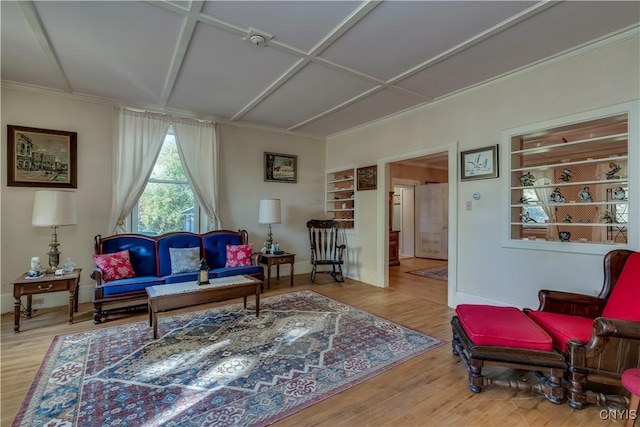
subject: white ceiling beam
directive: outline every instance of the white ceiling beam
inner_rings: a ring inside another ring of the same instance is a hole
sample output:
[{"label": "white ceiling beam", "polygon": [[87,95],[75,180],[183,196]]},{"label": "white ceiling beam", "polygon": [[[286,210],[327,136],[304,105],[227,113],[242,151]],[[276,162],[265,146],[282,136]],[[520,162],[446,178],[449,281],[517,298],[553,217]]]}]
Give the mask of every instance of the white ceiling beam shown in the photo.
[{"label": "white ceiling beam", "polygon": [[187,50],[192,38],[201,11],[204,5],[204,1],[191,1],[191,7],[185,17],[174,53],[165,82],[160,102],[162,106],[166,106],[175,84],[179,72],[182,66]]},{"label": "white ceiling beam", "polygon": [[73,90],[48,36],[43,26],[39,16],[32,1],[19,1],[17,2],[28,23],[28,24],[48,61],[56,78],[64,91],[71,93]]}]

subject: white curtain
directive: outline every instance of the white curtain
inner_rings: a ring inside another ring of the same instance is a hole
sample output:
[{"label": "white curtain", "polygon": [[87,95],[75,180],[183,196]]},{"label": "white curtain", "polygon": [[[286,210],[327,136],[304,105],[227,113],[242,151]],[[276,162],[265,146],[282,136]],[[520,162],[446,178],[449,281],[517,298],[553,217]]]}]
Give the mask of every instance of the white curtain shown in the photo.
[{"label": "white curtain", "polygon": [[[555,211],[555,207],[549,206],[549,195],[552,193],[553,189],[549,187],[544,188],[535,188],[534,190],[538,201],[542,203],[541,207],[549,219],[549,222],[557,222]],[[537,178],[534,185],[538,186],[545,185],[545,186],[553,184],[553,171],[549,170],[537,171]],[[548,225],[546,228],[546,238],[557,236],[557,226]]]},{"label": "white curtain", "polygon": [[161,148],[170,123],[170,117],[159,114],[133,111],[122,107],[116,107],[117,121],[117,138],[114,145],[113,197],[108,226],[111,233],[125,232],[124,221],[126,217],[132,210],[143,192]]},{"label": "white curtain", "polygon": [[174,119],[172,123],[174,128],[178,151],[188,180],[193,189],[199,204],[209,218],[209,230],[219,229],[221,225],[217,211],[218,189],[218,145],[215,130],[215,124],[210,122],[204,122],[191,119]]}]

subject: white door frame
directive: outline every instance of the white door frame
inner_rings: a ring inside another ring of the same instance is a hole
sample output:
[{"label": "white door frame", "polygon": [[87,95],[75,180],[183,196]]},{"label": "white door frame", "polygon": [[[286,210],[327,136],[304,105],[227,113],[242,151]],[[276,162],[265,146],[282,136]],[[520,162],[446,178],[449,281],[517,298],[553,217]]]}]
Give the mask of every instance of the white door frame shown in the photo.
[{"label": "white door frame", "polygon": [[377,254],[378,264],[383,267],[377,270],[377,282],[383,287],[389,287],[389,267],[388,262],[389,252],[388,243],[389,213],[387,205],[389,192],[392,188],[390,181],[389,163],[395,162],[447,151],[448,155],[449,208],[448,220],[449,224],[448,249],[448,306],[452,308],[456,306],[457,284],[457,207],[458,200],[457,189],[458,163],[457,159],[458,141],[444,145],[397,155],[379,159],[377,163],[378,168],[377,215],[378,220],[377,224],[378,230],[385,230],[378,234],[377,245]]}]

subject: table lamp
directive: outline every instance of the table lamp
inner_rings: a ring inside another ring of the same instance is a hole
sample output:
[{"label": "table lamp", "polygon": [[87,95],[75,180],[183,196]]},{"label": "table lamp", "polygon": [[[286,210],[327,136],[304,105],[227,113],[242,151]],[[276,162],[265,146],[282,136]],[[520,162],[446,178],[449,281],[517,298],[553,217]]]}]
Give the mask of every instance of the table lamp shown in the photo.
[{"label": "table lamp", "polygon": [[56,271],[60,259],[59,244],[57,238],[57,230],[58,226],[73,225],[77,224],[76,209],[76,203],[75,192],[67,191],[37,190],[35,194],[32,221],[32,225],[38,227],[51,227],[53,230],[52,239],[50,243],[49,260],[50,269],[46,270],[48,274]]},{"label": "table lamp", "polygon": [[270,252],[273,244],[273,239],[272,235],[271,224],[277,224],[281,223],[281,203],[280,199],[264,199],[260,200],[259,211],[259,216],[258,220],[259,224],[269,224],[266,246],[267,252]]}]

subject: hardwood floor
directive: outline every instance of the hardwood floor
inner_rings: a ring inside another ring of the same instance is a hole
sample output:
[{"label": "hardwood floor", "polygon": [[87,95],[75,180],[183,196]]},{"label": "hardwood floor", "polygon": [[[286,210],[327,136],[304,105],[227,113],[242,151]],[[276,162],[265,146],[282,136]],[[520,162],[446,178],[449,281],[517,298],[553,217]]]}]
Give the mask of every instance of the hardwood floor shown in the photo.
[{"label": "hardwood floor", "polygon": [[[577,412],[566,404],[553,405],[539,394],[489,386],[477,395],[468,390],[466,369],[451,351],[451,328],[449,324],[453,311],[446,306],[447,283],[404,273],[408,270],[444,264],[440,261],[408,259],[402,261],[401,266],[390,268],[390,288],[382,289],[347,279],[344,283],[333,283],[328,275],[318,275],[315,285],[310,285],[308,274],[295,276],[293,289],[289,285],[289,278],[272,279],[271,288],[262,297],[303,289],[308,289],[446,341],[445,345],[406,362],[362,383],[290,416],[274,425],[279,426],[582,426],[604,426],[623,425],[622,421],[604,420],[599,416],[605,408],[592,406]],[[38,310],[32,319],[21,319],[21,333],[13,333],[13,313],[2,314],[1,327],[1,426],[10,425],[51,342],[54,335],[111,326],[134,321],[147,321],[146,313],[125,314],[111,317],[101,325],[93,325],[91,304],[85,303],[80,306],[73,325],[67,325],[66,307]],[[526,374],[506,369],[487,367],[487,371],[506,377]],[[230,304],[233,300],[199,307]]]}]

